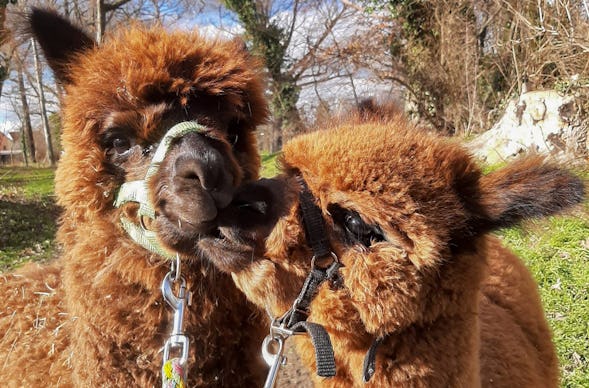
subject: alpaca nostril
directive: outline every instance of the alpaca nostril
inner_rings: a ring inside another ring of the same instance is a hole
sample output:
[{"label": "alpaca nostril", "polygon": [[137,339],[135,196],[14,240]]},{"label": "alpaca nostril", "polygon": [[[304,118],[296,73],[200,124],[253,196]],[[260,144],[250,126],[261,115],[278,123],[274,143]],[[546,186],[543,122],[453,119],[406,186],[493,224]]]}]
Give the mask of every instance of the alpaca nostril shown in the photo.
[{"label": "alpaca nostril", "polygon": [[175,163],[175,177],[180,179],[183,184],[200,187],[207,191],[212,191],[215,187],[218,173],[215,168],[213,168],[205,162],[188,157],[179,157]]}]

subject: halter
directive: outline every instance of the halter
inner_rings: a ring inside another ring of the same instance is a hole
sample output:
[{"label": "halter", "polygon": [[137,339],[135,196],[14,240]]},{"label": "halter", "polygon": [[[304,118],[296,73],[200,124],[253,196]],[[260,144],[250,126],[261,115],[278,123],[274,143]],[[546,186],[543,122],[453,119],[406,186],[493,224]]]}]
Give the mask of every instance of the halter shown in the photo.
[{"label": "halter", "polygon": [[[270,333],[265,337],[262,347],[262,356],[270,368],[264,387],[269,388],[274,387],[280,366],[286,364],[286,358],[283,354],[285,341],[291,336],[302,334],[306,331],[311,337],[315,351],[317,375],[323,377],[335,377],[336,370],[334,353],[329,335],[322,325],[305,321],[309,314],[310,304],[321,284],[327,280],[337,287],[341,287],[342,281],[338,270],[342,265],[330,245],[321,211],[315,203],[315,199],[301,175],[296,177],[302,189],[299,195],[299,203],[302,215],[306,239],[313,252],[311,263],[311,271],[307,277],[299,294],[292,306],[282,317],[273,319],[270,326]],[[369,382],[376,370],[376,356],[377,350],[384,338],[375,338],[364,358],[362,375],[364,383]],[[326,266],[317,266],[317,260],[325,261],[326,258],[332,262]]]},{"label": "halter", "polygon": [[[162,388],[182,388],[186,387],[187,372],[186,367],[189,351],[189,337],[184,333],[183,322],[185,308],[191,304],[191,294],[186,287],[186,282],[180,271],[180,258],[177,253],[173,253],[163,247],[160,243],[155,232],[146,228],[143,221],[144,217],[155,220],[155,209],[149,198],[148,185],[149,179],[155,175],[174,141],[190,133],[203,133],[206,128],[194,121],[188,121],[179,123],[170,128],[160,142],[154,153],[144,179],[124,183],[120,188],[115,199],[114,205],[117,209],[127,202],[134,202],[139,204],[138,215],[140,221],[138,225],[121,214],[121,224],[132,240],[144,248],[152,252],[171,260],[171,268],[164,278],[161,287],[163,298],[173,310],[174,314],[172,331],[165,343],[163,350],[162,383]],[[178,285],[179,291],[175,296],[173,289],[174,284]],[[177,357],[171,356],[177,353]]]},{"label": "halter", "polygon": [[[280,366],[286,364],[286,359],[283,355],[285,342],[291,335],[298,335],[306,333],[310,335],[315,351],[317,375],[323,377],[334,377],[336,372],[334,352],[329,335],[323,326],[316,323],[306,322],[311,302],[321,284],[328,280],[335,284],[339,282],[339,269],[341,265],[336,254],[332,251],[327,235],[321,211],[314,201],[314,198],[302,176],[297,177],[302,189],[299,198],[307,242],[313,251],[313,256],[311,260],[311,270],[291,308],[281,317],[272,320],[269,333],[264,340],[262,347],[262,355],[270,369],[263,388],[270,388],[274,387]],[[319,266],[318,261],[331,260],[330,264],[326,266]]]},{"label": "halter", "polygon": [[176,255],[165,248],[159,243],[156,233],[145,228],[143,221],[144,217],[155,220],[155,210],[149,199],[148,183],[150,178],[156,174],[170,147],[174,141],[192,132],[201,133],[205,131],[205,127],[194,121],[189,121],[176,124],[165,134],[154,153],[146,174],[143,180],[139,180],[123,183],[118,192],[114,204],[117,209],[124,204],[130,202],[139,203],[138,215],[140,222],[138,225],[121,214],[121,224],[133,241],[148,250],[159,255],[169,259],[175,259]]}]

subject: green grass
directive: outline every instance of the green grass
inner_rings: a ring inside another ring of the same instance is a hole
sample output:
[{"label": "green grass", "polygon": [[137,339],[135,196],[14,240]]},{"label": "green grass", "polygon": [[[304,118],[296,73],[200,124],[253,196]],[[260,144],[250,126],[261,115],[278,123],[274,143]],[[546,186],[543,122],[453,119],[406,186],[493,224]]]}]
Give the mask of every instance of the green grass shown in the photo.
[{"label": "green grass", "polygon": [[278,174],[279,170],[277,163],[277,160],[279,153],[268,154],[263,152],[261,156],[262,160],[262,167],[261,176],[265,178],[270,178]]},{"label": "green grass", "polygon": [[27,198],[48,196],[52,196],[54,191],[54,168],[40,168],[18,167],[0,168],[0,195],[9,195],[11,190],[24,194]]},{"label": "green grass", "polygon": [[[573,388],[589,387],[589,199],[575,215],[553,217],[504,230],[498,233],[505,243],[525,261],[537,281],[548,319],[552,329],[561,365],[562,387]],[[0,168],[0,270],[10,269],[28,260],[46,260],[57,254],[54,239],[56,229],[55,222],[59,212],[53,197],[53,169]],[[276,154],[264,154],[262,176],[271,177],[277,174]],[[589,170],[580,173],[589,179]]]},{"label": "green grass", "polygon": [[54,169],[18,168],[0,168],[0,237],[0,271],[13,268],[27,261],[45,261],[55,256],[56,252],[56,246],[54,242],[56,230],[56,220],[59,214],[59,210],[55,203],[53,193],[54,187],[53,183]]}]

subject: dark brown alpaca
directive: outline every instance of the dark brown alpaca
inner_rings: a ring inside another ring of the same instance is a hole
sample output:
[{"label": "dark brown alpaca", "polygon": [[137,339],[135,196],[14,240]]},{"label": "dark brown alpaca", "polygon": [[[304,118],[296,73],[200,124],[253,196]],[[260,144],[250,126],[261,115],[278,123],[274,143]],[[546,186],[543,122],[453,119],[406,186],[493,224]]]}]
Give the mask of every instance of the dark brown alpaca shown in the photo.
[{"label": "dark brown alpaca", "polygon": [[[197,33],[169,32],[160,27],[147,29],[136,24],[118,32],[98,46],[81,30],[49,11],[33,10],[28,19],[30,31],[39,42],[55,74],[66,90],[62,101],[63,153],[56,175],[56,193],[63,212],[58,238],[63,246],[63,256],[47,266],[30,265],[0,278],[0,292],[3,298],[0,314],[0,382],[9,387],[75,386],[80,387],[161,387],[162,347],[171,333],[172,313],[159,288],[170,267],[170,261],[137,245],[121,227],[121,216],[156,233],[161,249],[173,258],[179,252],[182,272],[193,302],[184,315],[184,329],[190,340],[188,360],[188,386],[258,386],[264,372],[257,358],[261,333],[253,308],[228,277],[201,259],[196,240],[215,231],[218,210],[231,202],[235,186],[257,178],[259,161],[253,130],[267,117],[260,63],[250,57],[241,43],[205,39]],[[144,179],[159,140],[176,122],[197,121],[201,128],[175,139],[155,175],[148,179],[148,196],[155,209],[155,219],[137,219],[138,204],[130,202],[117,209],[113,204],[124,182]]]},{"label": "dark brown alpaca", "polygon": [[[199,244],[218,268],[231,273],[238,286],[253,302],[279,317],[290,309],[310,271],[312,253],[302,225],[299,195],[302,189],[297,176],[303,177],[325,222],[331,248],[342,264],[339,278],[322,283],[310,306],[308,320],[323,325],[332,338],[337,368],[336,377],[326,379],[314,377],[315,385],[330,387],[557,387],[558,378],[557,359],[534,280],[522,262],[488,232],[528,218],[552,214],[582,201],[584,186],[578,178],[536,157],[521,160],[485,176],[469,154],[456,143],[411,129],[401,118],[384,123],[352,124],[300,137],[285,146],[283,157],[284,175],[245,186],[233,206],[226,208],[226,226],[221,229],[223,237],[202,239]],[[315,367],[314,352],[308,338],[296,336],[294,340],[303,361],[312,371]],[[369,349],[376,339],[382,341],[376,349],[375,372],[367,384],[363,383],[363,363]]]}]

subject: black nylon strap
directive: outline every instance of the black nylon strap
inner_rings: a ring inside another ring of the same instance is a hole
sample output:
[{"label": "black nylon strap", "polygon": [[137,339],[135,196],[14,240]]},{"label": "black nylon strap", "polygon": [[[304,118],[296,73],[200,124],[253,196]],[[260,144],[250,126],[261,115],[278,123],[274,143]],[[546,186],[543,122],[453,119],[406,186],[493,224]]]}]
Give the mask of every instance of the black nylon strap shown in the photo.
[{"label": "black nylon strap", "polygon": [[310,335],[315,351],[317,375],[321,377],[332,377],[336,375],[335,357],[329,335],[323,326],[315,323],[304,321],[302,321],[295,324],[292,328],[293,331],[305,331]]},{"label": "black nylon strap", "polygon": [[315,295],[320,284],[327,279],[327,271],[316,268],[312,268],[304,283],[300,293],[293,305],[293,310],[287,322],[287,327],[291,327],[298,322],[306,320],[309,313],[310,304]]},{"label": "black nylon strap", "polygon": [[[335,376],[336,370],[334,352],[329,335],[323,326],[306,321],[309,314],[310,305],[320,285],[327,280],[336,281],[339,276],[338,270],[341,265],[332,251],[326,230],[322,213],[320,209],[316,204],[313,196],[303,178],[299,175],[297,179],[301,186],[299,205],[301,209],[306,239],[313,252],[313,257],[311,265],[311,271],[307,277],[299,294],[290,311],[279,320],[278,324],[283,325],[290,330],[298,332],[306,331],[310,336],[315,350],[317,375],[323,377],[330,377]],[[316,265],[316,259],[332,256],[334,261],[328,266],[323,268]]]},{"label": "black nylon strap", "polygon": [[313,196],[304,179],[299,175],[297,179],[301,186],[302,190],[299,196],[302,215],[307,242],[313,251],[313,255],[317,258],[321,258],[331,254],[331,247],[328,239],[323,217],[321,210],[316,204]]},{"label": "black nylon strap", "polygon": [[363,365],[363,379],[364,383],[367,383],[375,373],[376,363],[376,356],[378,347],[382,341],[382,338],[378,338],[373,341],[365,357]]}]

